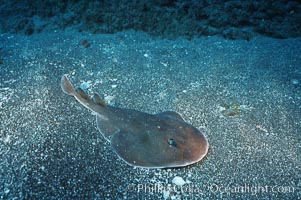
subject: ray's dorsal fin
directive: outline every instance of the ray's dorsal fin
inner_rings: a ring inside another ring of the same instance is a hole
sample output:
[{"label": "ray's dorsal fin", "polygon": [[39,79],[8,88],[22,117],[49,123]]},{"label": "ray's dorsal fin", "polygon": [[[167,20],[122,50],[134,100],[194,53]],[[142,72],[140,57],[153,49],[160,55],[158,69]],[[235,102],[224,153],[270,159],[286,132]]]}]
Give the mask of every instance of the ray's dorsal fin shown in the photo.
[{"label": "ray's dorsal fin", "polygon": [[80,96],[86,100],[87,100],[87,102],[91,103],[105,107],[107,106],[104,100],[96,93],[93,94],[92,97],[86,93],[83,89],[79,88],[77,88],[77,92]]},{"label": "ray's dorsal fin", "polygon": [[104,100],[100,98],[99,94],[95,93],[94,92],[92,99],[94,103],[102,106],[107,106]]},{"label": "ray's dorsal fin", "polygon": [[87,100],[91,99],[90,98],[88,94],[83,91],[84,90],[80,88],[76,88],[78,89],[76,90],[79,95],[83,98]]}]

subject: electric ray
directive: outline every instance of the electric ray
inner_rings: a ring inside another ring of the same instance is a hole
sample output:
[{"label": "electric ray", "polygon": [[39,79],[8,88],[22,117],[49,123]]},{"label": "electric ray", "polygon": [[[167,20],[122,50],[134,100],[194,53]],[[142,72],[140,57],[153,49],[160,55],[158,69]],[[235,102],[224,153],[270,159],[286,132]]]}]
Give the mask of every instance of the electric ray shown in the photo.
[{"label": "electric ray", "polygon": [[207,154],[209,146],[207,139],[199,130],[183,120],[179,113],[172,111],[167,111],[156,114],[150,114],[131,109],[118,108],[106,104],[97,93],[92,94],[91,96],[84,92],[81,88],[75,89],[65,74],[61,80],[61,87],[64,93],[71,95],[85,107],[93,111],[96,115],[97,128],[102,134],[104,138],[110,142],[112,148],[120,158],[130,165],[146,168],[164,168],[183,167],[198,162]]}]

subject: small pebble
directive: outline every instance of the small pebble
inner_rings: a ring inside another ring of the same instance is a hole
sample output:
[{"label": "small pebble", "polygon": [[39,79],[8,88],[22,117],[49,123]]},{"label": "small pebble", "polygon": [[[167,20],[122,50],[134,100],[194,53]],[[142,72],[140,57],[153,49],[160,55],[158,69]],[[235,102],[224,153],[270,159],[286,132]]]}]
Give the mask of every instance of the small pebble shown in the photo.
[{"label": "small pebble", "polygon": [[80,86],[81,89],[85,90],[89,88],[90,86],[91,88],[91,85],[92,81],[86,81],[88,82],[83,82]]},{"label": "small pebble", "polygon": [[106,95],[104,99],[106,102],[110,102],[114,100],[115,98],[115,96],[109,95],[107,97]]},{"label": "small pebble", "polygon": [[184,179],[178,176],[177,176],[173,178],[172,183],[173,183],[179,186],[182,186],[187,183],[183,180]]},{"label": "small pebble", "polygon": [[10,191],[7,187],[4,191],[5,194],[8,194]]},{"label": "small pebble", "polygon": [[299,84],[299,80],[295,79],[291,79],[291,83],[295,85]]}]

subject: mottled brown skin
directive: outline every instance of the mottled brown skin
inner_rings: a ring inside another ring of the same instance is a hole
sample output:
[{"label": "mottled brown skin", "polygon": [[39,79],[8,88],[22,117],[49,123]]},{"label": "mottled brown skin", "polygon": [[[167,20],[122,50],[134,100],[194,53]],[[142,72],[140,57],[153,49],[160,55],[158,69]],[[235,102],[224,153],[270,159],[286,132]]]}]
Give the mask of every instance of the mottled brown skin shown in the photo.
[{"label": "mottled brown skin", "polygon": [[107,105],[102,101],[96,93],[92,98],[80,89],[76,91],[66,76],[63,76],[61,80],[61,86],[64,92],[75,97],[82,105],[96,113],[97,127],[106,139],[110,142],[112,147],[121,159],[133,166],[148,168],[169,168],[186,166],[198,162],[207,154],[209,146],[208,142],[205,136],[197,129],[183,120],[179,113],[172,111],[168,111],[156,114],[150,114],[130,109],[126,109],[114,107]]}]

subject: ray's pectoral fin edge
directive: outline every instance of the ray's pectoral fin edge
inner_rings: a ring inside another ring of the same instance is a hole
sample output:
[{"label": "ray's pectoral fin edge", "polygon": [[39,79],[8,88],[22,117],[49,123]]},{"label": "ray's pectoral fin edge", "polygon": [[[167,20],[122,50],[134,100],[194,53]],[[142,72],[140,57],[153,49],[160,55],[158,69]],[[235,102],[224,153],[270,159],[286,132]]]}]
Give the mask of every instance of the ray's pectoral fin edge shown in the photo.
[{"label": "ray's pectoral fin edge", "polygon": [[165,111],[157,114],[156,115],[160,117],[160,116],[163,117],[161,116],[166,117],[170,117],[183,121],[185,121],[180,114],[174,111]]},{"label": "ray's pectoral fin edge", "polygon": [[102,134],[104,138],[108,141],[110,141],[112,136],[120,131],[118,127],[114,126],[111,121],[106,119],[101,115],[96,114],[96,120],[97,128]]},{"label": "ray's pectoral fin edge", "polygon": [[120,131],[112,137],[111,144],[111,146],[114,150],[118,156],[120,158],[128,164],[134,166],[139,166],[141,167],[150,166],[149,162],[147,161],[149,157],[150,156],[146,156],[145,151],[146,149],[142,146],[141,142],[137,141],[137,137],[131,133],[122,131]]}]

